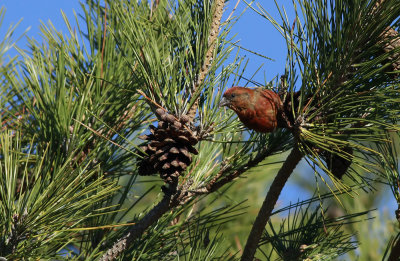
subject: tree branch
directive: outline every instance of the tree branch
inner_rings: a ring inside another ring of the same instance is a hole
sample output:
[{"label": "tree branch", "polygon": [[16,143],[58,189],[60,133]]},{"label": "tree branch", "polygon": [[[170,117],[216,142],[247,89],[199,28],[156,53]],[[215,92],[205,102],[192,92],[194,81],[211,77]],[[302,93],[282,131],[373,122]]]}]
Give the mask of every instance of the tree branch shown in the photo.
[{"label": "tree branch", "polygon": [[199,194],[205,193],[209,193],[213,192],[217,190],[224,185],[230,182],[251,168],[257,166],[259,163],[272,154],[272,150],[265,150],[265,151],[256,156],[254,159],[249,161],[246,165],[239,169],[226,176],[222,176],[226,170],[227,169],[222,169],[209,183],[205,188],[202,188],[197,191],[195,191]]},{"label": "tree branch", "polygon": [[226,170],[227,169],[222,169],[216,176],[207,186],[194,191],[188,190],[183,187],[178,189],[178,191],[173,195],[164,195],[164,198],[152,209],[138,222],[130,229],[126,235],[118,240],[99,260],[102,261],[106,261],[113,260],[129,247],[132,242],[143,234],[143,232],[165,214],[169,210],[180,205],[184,205],[194,197],[202,194],[206,194],[214,192],[224,185],[228,183],[246,171],[255,166],[267,157],[273,153],[269,150],[265,150],[252,160],[251,160],[244,166],[240,169],[235,171],[228,176],[222,177]]},{"label": "tree branch", "polygon": [[296,144],[295,145],[291,152],[282,166],[274,180],[270,188],[254,223],[251,231],[249,236],[241,258],[242,261],[253,261],[254,256],[258,246],[259,241],[261,237],[263,231],[271,215],[273,209],[278,199],[281,192],[289,177],[297,165],[300,160],[302,159],[302,155],[298,148]]},{"label": "tree branch", "polygon": [[[132,242],[143,234],[145,230],[158,220],[169,210],[175,206],[178,205],[178,201],[174,199],[176,199],[176,194],[173,195],[169,194],[165,194],[162,200],[152,209],[138,222],[134,225],[131,228],[126,235],[119,239],[98,261],[109,261],[113,260],[129,247]],[[174,184],[176,189],[177,184]]]},{"label": "tree branch", "polygon": [[219,34],[219,29],[223,12],[224,5],[226,0],[218,0],[214,2],[215,8],[212,20],[209,37],[209,47],[206,53],[204,61],[198,76],[198,78],[194,86],[192,95],[194,95],[195,101],[189,109],[188,114],[191,122],[195,116],[197,110],[200,94],[198,89],[204,80],[205,79],[214,56],[214,51],[216,46],[216,42]]},{"label": "tree branch", "polygon": [[400,238],[398,238],[393,244],[391,250],[391,252],[387,260],[388,261],[395,261],[399,260],[400,256]]}]

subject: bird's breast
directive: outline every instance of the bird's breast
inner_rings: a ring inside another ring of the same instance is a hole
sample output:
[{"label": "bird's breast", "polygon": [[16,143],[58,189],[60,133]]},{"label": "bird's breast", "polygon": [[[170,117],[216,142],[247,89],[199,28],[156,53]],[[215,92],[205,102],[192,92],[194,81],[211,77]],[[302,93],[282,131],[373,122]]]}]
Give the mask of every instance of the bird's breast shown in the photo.
[{"label": "bird's breast", "polygon": [[262,108],[264,109],[249,110],[245,110],[238,113],[239,118],[243,123],[244,125],[250,129],[254,130],[258,132],[270,132],[274,131],[277,126],[276,113],[272,108],[270,109]]}]

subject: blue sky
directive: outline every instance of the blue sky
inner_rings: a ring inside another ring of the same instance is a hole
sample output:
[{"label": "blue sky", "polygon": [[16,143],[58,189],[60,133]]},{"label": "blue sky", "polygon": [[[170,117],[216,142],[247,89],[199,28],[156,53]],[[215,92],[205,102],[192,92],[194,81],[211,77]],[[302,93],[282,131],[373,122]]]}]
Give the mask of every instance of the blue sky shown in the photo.
[{"label": "blue sky", "polygon": [[[250,77],[256,69],[263,63],[263,70],[257,75],[256,80],[260,82],[268,81],[278,74],[283,73],[285,65],[286,47],[284,40],[268,21],[256,14],[251,10],[247,10],[235,26],[232,32],[237,34],[237,40],[241,40],[239,44],[248,49],[255,50],[262,54],[275,60],[275,62],[258,57],[247,52],[242,52],[251,59],[248,69]],[[3,35],[7,27],[11,24],[17,23],[21,18],[23,19],[17,30],[17,36],[30,27],[27,35],[36,39],[40,39],[40,33],[39,29],[41,22],[46,23],[50,21],[59,29],[66,33],[67,31],[61,15],[61,9],[66,14],[72,24],[74,21],[74,16],[73,9],[76,13],[80,13],[80,5],[78,0],[0,0],[0,6],[6,7],[6,16],[0,31],[0,37]],[[261,1],[264,8],[270,12],[274,16],[278,18],[274,1]],[[236,0],[231,0],[228,4],[228,9],[225,13],[225,17],[229,14],[236,3]],[[235,13],[239,15],[247,5],[241,0]],[[281,5],[290,6],[290,0],[284,0],[279,2]],[[25,46],[26,41],[23,39],[17,44],[21,47]]]},{"label": "blue sky", "polygon": [[[247,10],[233,29],[233,33],[237,34],[237,40],[241,40],[239,44],[248,49],[254,50],[262,54],[275,60],[275,61],[267,60],[246,52],[241,53],[251,59],[246,71],[246,76],[249,77],[263,64],[262,68],[255,78],[255,80],[262,83],[270,80],[278,74],[282,74],[285,68],[286,48],[285,42],[281,36],[268,21],[256,14],[252,10]],[[80,10],[80,5],[78,0],[0,0],[0,6],[6,7],[6,14],[0,32],[2,38],[9,25],[17,23],[22,17],[23,19],[16,32],[16,36],[21,35],[29,26],[30,28],[26,36],[33,37],[40,42],[40,33],[39,29],[41,22],[48,23],[48,21],[52,21],[56,28],[61,29],[65,34],[67,30],[61,15],[62,9],[72,24],[74,20],[74,11],[79,14]],[[282,194],[282,200],[286,203],[289,201],[297,201],[298,198],[305,199],[308,195],[299,187],[290,183],[285,188]],[[275,19],[279,20],[278,13],[273,0],[261,1],[262,5]],[[387,207],[390,206],[390,211],[394,210],[395,203],[392,196],[389,196],[387,200],[382,203]],[[246,6],[245,1],[241,1],[236,11],[236,15],[240,14]],[[230,0],[228,4],[228,10],[225,14],[225,18],[236,3],[236,0]],[[292,5],[290,0],[279,0],[280,5],[288,8]],[[27,42],[25,38],[18,42],[18,46],[24,48]],[[288,9],[288,17],[290,21],[294,19],[294,14]],[[307,164],[302,164],[299,168],[303,173]],[[10,54],[15,54],[15,51],[11,51]],[[312,182],[314,182],[314,177],[312,176]]]}]

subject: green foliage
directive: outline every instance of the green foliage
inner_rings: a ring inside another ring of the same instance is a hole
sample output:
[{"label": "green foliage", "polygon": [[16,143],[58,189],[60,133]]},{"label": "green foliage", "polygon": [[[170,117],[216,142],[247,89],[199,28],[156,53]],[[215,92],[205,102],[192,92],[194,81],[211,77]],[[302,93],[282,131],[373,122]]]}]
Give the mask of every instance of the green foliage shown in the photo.
[{"label": "green foliage", "polygon": [[[97,260],[135,225],[140,224],[166,195],[160,189],[162,181],[155,177],[138,177],[137,164],[142,157],[139,138],[157,120],[153,112],[160,106],[178,118],[187,114],[198,99],[198,109],[188,127],[201,139],[195,146],[199,153],[193,157],[193,162],[181,175],[178,189],[193,193],[192,198],[169,209],[148,226],[143,233],[128,246],[120,259],[149,260],[237,260],[252,222],[252,215],[243,215],[245,211],[253,214],[255,202],[264,194],[264,188],[285,154],[297,143],[315,173],[330,190],[324,194],[319,181],[311,184],[307,175],[307,185],[317,189],[319,195],[277,211],[290,210],[284,222],[276,215],[272,217],[259,248],[265,258],[330,260],[342,254],[353,257],[349,251],[357,247],[356,241],[363,242],[357,231],[363,232],[359,217],[368,214],[369,205],[355,204],[358,188],[377,187],[377,180],[388,183],[399,202],[398,151],[399,83],[390,69],[392,58],[399,50],[383,53],[381,33],[390,25],[399,26],[400,3],[386,0],[377,10],[374,1],[294,1],[297,15],[294,25],[280,8],[282,25],[273,20],[261,6],[256,11],[275,25],[287,42],[288,56],[286,72],[287,87],[283,81],[279,87],[284,93],[296,131],[281,128],[270,134],[259,134],[246,130],[233,113],[217,106],[225,89],[231,85],[239,85],[245,77],[246,63],[239,53],[231,54],[236,44],[230,34],[236,20],[223,21],[219,32],[211,32],[216,1],[207,0],[147,1],[106,1],[88,0],[82,7],[80,18],[75,17],[76,29],[63,14],[69,35],[64,35],[50,23],[41,27],[42,41],[30,39],[28,52],[16,47],[19,52],[18,58],[6,60],[2,57],[12,45],[12,26],[0,44],[1,69],[0,102],[1,127],[0,145],[0,255],[10,259],[56,259]],[[353,162],[343,182],[333,177],[330,164],[322,157],[321,150]],[[338,217],[328,218],[321,200],[338,196],[348,212]],[[213,196],[202,192],[216,179],[231,181],[246,171],[250,178],[220,189]],[[204,68],[212,34],[218,35],[205,79],[199,83],[199,76]],[[310,205],[320,200],[321,207],[315,209]],[[352,192],[353,199],[340,195]],[[323,172],[327,173],[332,181],[325,180]],[[270,81],[266,86],[279,85]],[[0,9],[0,21],[4,12]]]},{"label": "green foliage", "polygon": [[[92,183],[88,181],[99,173],[94,169],[89,170],[84,166],[75,169],[71,169],[71,159],[67,160],[64,165],[55,165],[47,151],[44,155],[33,154],[31,149],[22,147],[21,133],[14,131],[7,131],[0,134],[0,142],[2,162],[0,166],[0,196],[2,200],[0,205],[1,217],[0,225],[2,233],[0,244],[1,254],[10,259],[19,259],[29,256],[33,258],[49,258],[56,257],[59,251],[68,244],[79,242],[76,236],[75,228],[80,227],[89,219],[110,211],[110,207],[100,208],[99,204],[114,194],[118,188],[115,183],[103,177],[95,179]],[[52,170],[44,167],[49,163],[53,166]]]},{"label": "green foliage", "polygon": [[[300,259],[319,260],[331,260],[352,250],[356,249],[356,242],[352,239],[353,235],[345,233],[342,228],[346,224],[354,222],[354,218],[368,214],[368,211],[339,217],[330,218],[326,219],[322,214],[319,206],[313,211],[308,210],[312,205],[298,204],[294,210],[293,214],[289,212],[289,217],[280,224],[278,232],[269,221],[269,227],[266,231],[266,234],[260,243],[265,244],[270,243],[275,251],[282,260],[296,260]],[[291,210],[294,207],[289,206]]]},{"label": "green foliage", "polygon": [[[321,151],[336,155],[360,167],[369,166],[362,171],[377,167],[368,161],[374,155],[380,155],[371,146],[385,142],[385,130],[398,130],[397,122],[399,114],[398,83],[389,70],[391,63],[389,57],[398,53],[397,48],[385,54],[382,50],[388,39],[382,39],[382,32],[398,20],[400,5],[395,1],[385,1],[376,9],[376,1],[322,1],[298,1],[294,4],[296,15],[295,21],[290,21],[285,11],[277,6],[281,15],[282,25],[277,22],[260,5],[258,13],[273,24],[286,40],[288,49],[287,72],[289,98],[292,104],[296,104],[295,90],[299,90],[298,106],[292,106],[292,117],[298,120],[300,147],[310,164],[326,185],[331,186],[321,175],[319,169],[328,174],[336,188],[342,190],[350,190],[349,186],[336,179],[333,175],[329,164],[321,155]],[[358,184],[370,184],[361,172],[351,171],[346,173]],[[347,152],[352,147],[352,153]]]}]

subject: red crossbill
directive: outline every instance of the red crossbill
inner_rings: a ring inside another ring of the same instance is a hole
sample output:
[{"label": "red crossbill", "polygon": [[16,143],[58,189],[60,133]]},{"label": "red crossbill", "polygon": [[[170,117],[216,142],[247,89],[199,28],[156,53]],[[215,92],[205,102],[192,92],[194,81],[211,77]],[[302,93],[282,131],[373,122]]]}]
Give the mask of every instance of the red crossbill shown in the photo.
[{"label": "red crossbill", "polygon": [[236,112],[236,113],[243,124],[250,129],[260,132],[273,132],[278,125],[278,120],[279,114],[282,109],[282,103],[280,98],[274,91],[259,88],[253,89],[242,87],[232,87],[223,94],[223,98],[220,103],[220,106],[226,106]]}]

